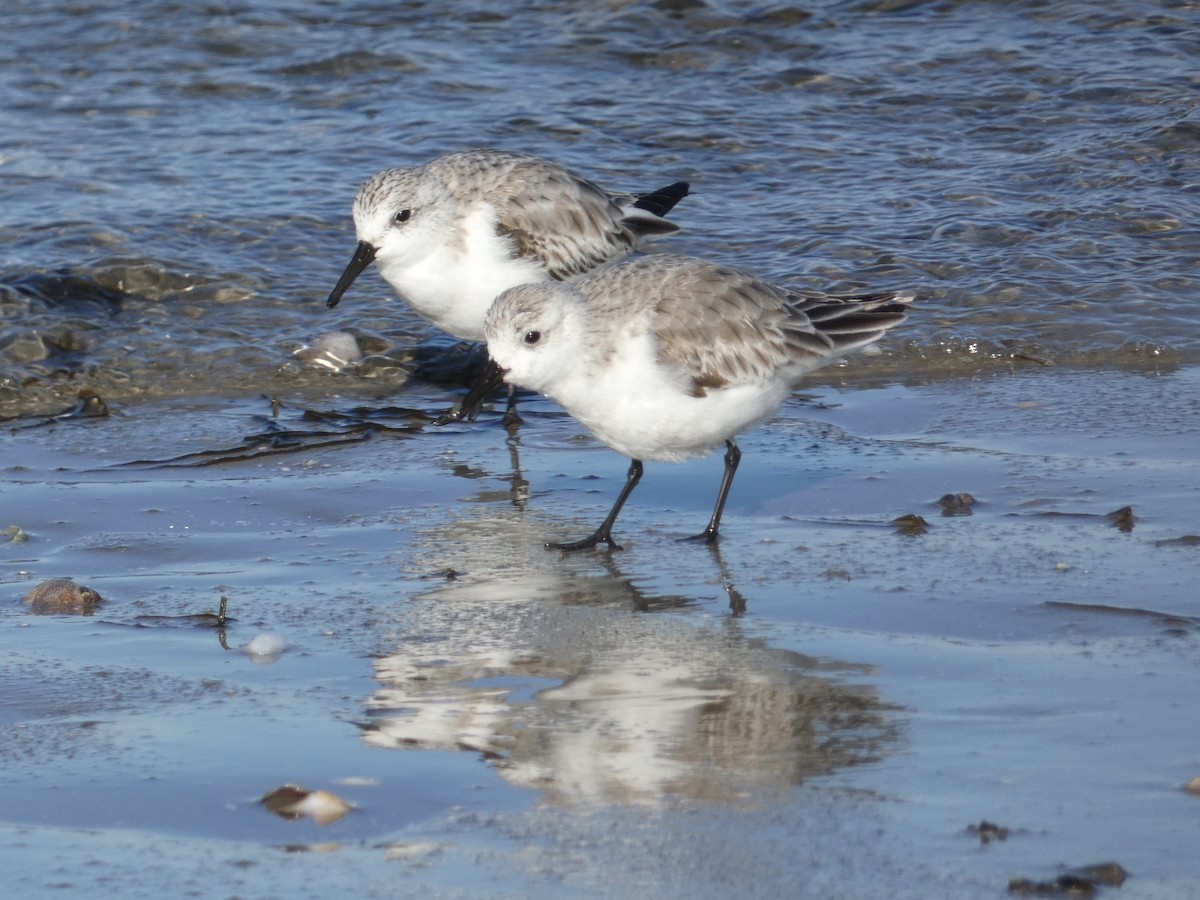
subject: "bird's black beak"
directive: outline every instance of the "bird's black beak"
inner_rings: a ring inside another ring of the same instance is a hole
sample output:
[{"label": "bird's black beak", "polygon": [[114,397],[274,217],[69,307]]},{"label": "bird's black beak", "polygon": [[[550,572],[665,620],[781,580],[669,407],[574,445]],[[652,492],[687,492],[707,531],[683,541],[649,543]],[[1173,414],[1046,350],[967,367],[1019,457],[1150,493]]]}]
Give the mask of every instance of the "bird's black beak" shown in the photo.
[{"label": "bird's black beak", "polygon": [[352,259],[342,274],[327,300],[327,307],[332,308],[336,306],[344,293],[359,275],[375,258],[377,251],[376,247],[364,241],[360,241]]}]

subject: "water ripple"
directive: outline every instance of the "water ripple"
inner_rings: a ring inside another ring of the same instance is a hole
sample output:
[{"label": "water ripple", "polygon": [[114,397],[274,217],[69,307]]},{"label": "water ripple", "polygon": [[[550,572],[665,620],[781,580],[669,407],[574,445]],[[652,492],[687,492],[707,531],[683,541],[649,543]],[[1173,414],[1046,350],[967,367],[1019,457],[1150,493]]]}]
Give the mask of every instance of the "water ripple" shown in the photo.
[{"label": "water ripple", "polygon": [[[922,297],[904,333],[888,344],[885,370],[897,377],[973,377],[980,365],[1032,358],[1083,366],[1180,364],[1200,358],[1198,194],[1200,190],[1200,95],[1193,57],[1200,29],[1189,2],[1132,2],[1113,10],[1063,5],[876,0],[780,6],[735,0],[575,3],[551,0],[503,10],[481,0],[448,11],[433,3],[384,4],[362,0],[319,11],[278,0],[250,7],[161,4],[152,19],[136,20],[119,3],[9,9],[0,18],[11,39],[0,53],[0,108],[10,126],[0,138],[0,179],[6,214],[0,233],[0,400],[7,414],[61,400],[86,387],[127,396],[231,390],[327,391],[329,380],[295,378],[290,352],[322,332],[352,330],[364,341],[400,352],[434,336],[372,276],[351,308],[329,313],[321,303],[353,244],[348,207],[358,184],[376,169],[468,146],[498,145],[554,157],[616,188],[687,177],[695,190],[677,216],[686,229],[671,249],[715,257],[812,287],[913,287]],[[225,364],[200,380],[195,369],[215,357]]]}]

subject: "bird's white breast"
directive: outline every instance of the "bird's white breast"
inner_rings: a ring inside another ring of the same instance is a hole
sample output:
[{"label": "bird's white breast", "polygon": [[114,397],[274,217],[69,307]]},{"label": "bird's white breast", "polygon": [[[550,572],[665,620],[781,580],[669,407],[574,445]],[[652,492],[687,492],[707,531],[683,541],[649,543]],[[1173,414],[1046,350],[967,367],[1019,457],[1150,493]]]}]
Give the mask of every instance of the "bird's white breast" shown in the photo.
[{"label": "bird's white breast", "polygon": [[678,369],[658,362],[653,340],[648,334],[624,343],[612,357],[590,369],[585,362],[569,377],[545,391],[605,444],[628,457],[645,460],[677,461],[703,455],[722,445],[726,439],[756,424],[772,412],[789,393],[789,387],[780,379],[705,390],[702,396],[695,396],[691,383]]},{"label": "bird's white breast", "polygon": [[489,205],[481,202],[462,219],[459,228],[452,230],[428,252],[413,260],[378,259],[377,264],[382,276],[420,315],[437,328],[463,340],[484,341],[483,318],[496,296],[504,290],[518,284],[546,280],[545,270],[536,260],[512,257],[512,243],[496,233],[496,211]]}]

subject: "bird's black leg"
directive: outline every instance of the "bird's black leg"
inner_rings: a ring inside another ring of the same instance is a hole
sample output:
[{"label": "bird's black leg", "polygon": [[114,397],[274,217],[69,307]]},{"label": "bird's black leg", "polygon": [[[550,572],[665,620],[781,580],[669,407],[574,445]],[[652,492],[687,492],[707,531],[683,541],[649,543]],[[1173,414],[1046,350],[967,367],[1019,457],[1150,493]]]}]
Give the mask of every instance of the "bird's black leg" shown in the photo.
[{"label": "bird's black leg", "polygon": [[487,397],[504,383],[504,375],[499,366],[489,357],[487,366],[473,384],[458,407],[435,420],[434,424],[439,426],[460,421],[473,421]]},{"label": "bird's black leg", "polygon": [[622,550],[621,546],[616,544],[611,535],[611,530],[624,504],[642,477],[644,464],[639,460],[633,459],[628,471],[626,482],[610,512],[598,529],[591,535],[578,541],[558,543],[547,543],[547,549],[554,549],[569,551],[591,548],[602,542],[607,543],[611,549]]},{"label": "bird's black leg", "polygon": [[507,405],[503,420],[503,424],[506,429],[512,431],[521,425],[523,421],[517,411],[517,387],[510,385]]},{"label": "bird's black leg", "polygon": [[705,530],[699,534],[685,540],[712,543],[718,539],[718,528],[733,479],[741,458],[741,451],[732,440],[726,440],[727,451],[724,457],[725,468],[717,500],[709,523]]}]

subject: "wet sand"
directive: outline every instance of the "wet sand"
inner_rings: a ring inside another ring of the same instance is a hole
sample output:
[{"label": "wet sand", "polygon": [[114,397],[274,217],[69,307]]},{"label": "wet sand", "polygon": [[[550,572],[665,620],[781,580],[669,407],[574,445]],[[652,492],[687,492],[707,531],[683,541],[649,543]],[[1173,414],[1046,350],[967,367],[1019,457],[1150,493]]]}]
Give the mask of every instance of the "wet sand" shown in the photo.
[{"label": "wet sand", "polygon": [[[5,429],[1,526],[20,525],[28,539],[0,543],[4,645],[0,705],[8,795],[0,813],[1,885],[10,896],[120,896],[723,897],[1003,897],[1011,877],[1050,880],[1068,867],[1117,860],[1131,875],[1114,897],[1195,897],[1195,797],[1180,787],[1200,772],[1200,721],[1194,713],[1200,646],[1200,495],[1197,470],[1200,370],[1130,373],[1030,367],[962,382],[819,388],[746,437],[718,551],[676,541],[703,526],[719,481],[720,459],[650,466],[617,526],[625,551],[559,555],[541,543],[586,534],[607,511],[627,467],[544,400],[523,404],[526,425],[509,441],[496,416],[441,431],[402,411],[365,417],[391,426],[328,445],[351,432],[344,417],[317,423],[296,404],[240,401],[122,407],[103,417]],[[332,824],[278,818],[257,799],[288,782],[336,793],[356,808]],[[93,615],[33,615],[21,599],[41,580],[68,576],[105,598]],[[388,402],[432,412],[446,407],[448,395],[417,384]],[[943,515],[937,498],[962,491],[977,499],[969,515]],[[278,635],[280,654],[253,657],[241,649],[263,635]],[[986,846],[967,828],[987,819],[1011,831]],[[911,513],[927,520],[925,533],[904,533],[891,520]],[[333,397],[311,408],[345,411],[362,403]],[[215,609],[224,595],[230,620],[186,618]]]}]

